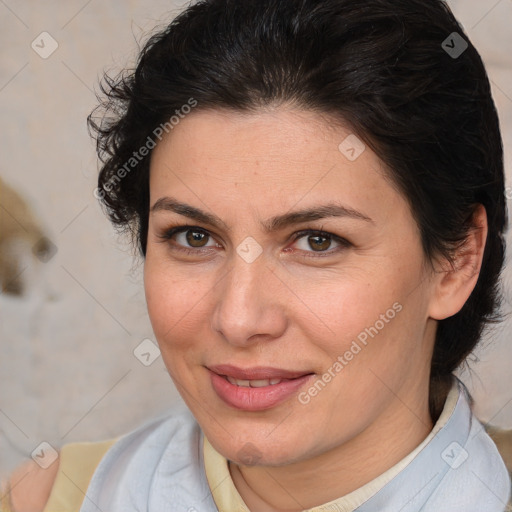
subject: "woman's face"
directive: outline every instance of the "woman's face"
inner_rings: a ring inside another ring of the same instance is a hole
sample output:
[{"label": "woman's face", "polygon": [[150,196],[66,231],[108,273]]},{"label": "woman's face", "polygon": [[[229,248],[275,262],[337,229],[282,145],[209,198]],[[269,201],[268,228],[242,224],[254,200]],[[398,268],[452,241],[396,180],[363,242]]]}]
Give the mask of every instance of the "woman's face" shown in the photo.
[{"label": "woman's face", "polygon": [[[435,325],[429,314],[435,288],[422,252],[419,232],[406,201],[385,177],[383,164],[369,148],[362,148],[349,130],[335,125],[316,113],[281,109],[253,114],[199,110],[183,118],[153,151],[150,172],[150,214],[144,277],[149,314],[168,372],[213,446],[229,459],[239,463],[277,465],[309,459],[356,440],[366,432],[386,433],[397,419],[415,429],[428,411],[428,380]],[[169,232],[172,227],[183,227],[183,231]]]}]

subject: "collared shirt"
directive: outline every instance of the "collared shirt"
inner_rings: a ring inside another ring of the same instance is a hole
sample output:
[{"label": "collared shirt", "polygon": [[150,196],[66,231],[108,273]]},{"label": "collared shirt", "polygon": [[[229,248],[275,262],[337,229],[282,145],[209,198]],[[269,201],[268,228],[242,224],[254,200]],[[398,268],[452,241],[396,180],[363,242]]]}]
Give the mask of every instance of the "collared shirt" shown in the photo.
[{"label": "collared shirt", "polygon": [[[232,481],[226,459],[215,451],[188,410],[180,410],[145,425],[119,439],[109,450],[96,469],[79,512],[97,512],[98,509],[111,512],[165,512],[249,512]],[[510,497],[510,478],[495,445],[471,411],[467,392],[461,381],[455,380],[442,413],[429,436],[412,452],[396,465],[374,480],[344,497],[310,509],[311,512],[503,512]]]},{"label": "collared shirt", "polygon": [[[416,456],[434,437],[446,424],[453,413],[459,396],[458,386],[453,385],[448,395],[442,412],[434,427],[425,440],[394,466],[373,480],[352,492],[342,497],[318,507],[310,508],[306,512],[334,511],[339,512],[352,512],[362,505],[381,489],[412,462]],[[207,438],[203,435],[203,444],[205,467],[208,482],[218,509],[222,511],[234,510],[246,512],[250,512],[235,487],[229,471],[227,460],[212,447]]]}]

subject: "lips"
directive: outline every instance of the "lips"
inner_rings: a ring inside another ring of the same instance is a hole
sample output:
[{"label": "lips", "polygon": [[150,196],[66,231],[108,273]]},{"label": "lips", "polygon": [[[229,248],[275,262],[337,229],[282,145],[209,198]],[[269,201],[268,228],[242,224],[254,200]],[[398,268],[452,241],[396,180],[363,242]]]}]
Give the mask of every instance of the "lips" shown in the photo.
[{"label": "lips", "polygon": [[309,381],[313,374],[306,371],[296,371],[267,367],[256,367],[244,369],[229,365],[217,365],[208,367],[210,372],[212,387],[222,401],[234,408],[249,411],[261,411],[272,408],[287,400]]}]

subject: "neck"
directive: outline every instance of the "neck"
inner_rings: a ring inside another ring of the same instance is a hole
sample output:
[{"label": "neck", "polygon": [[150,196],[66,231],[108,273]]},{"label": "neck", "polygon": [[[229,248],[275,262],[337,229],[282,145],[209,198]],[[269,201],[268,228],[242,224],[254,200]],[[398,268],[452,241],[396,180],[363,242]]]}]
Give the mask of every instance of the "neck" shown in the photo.
[{"label": "neck", "polygon": [[[393,406],[384,411],[380,417],[355,437],[344,443],[315,457],[284,466],[275,467],[267,466],[238,466],[230,461],[230,468],[234,484],[244,501],[252,512],[297,512],[327,503],[355,491],[391,468],[417,447],[428,435],[433,427],[429,411],[428,392],[423,400],[414,402],[394,400]],[[416,403],[416,408],[413,412],[406,403]]]}]

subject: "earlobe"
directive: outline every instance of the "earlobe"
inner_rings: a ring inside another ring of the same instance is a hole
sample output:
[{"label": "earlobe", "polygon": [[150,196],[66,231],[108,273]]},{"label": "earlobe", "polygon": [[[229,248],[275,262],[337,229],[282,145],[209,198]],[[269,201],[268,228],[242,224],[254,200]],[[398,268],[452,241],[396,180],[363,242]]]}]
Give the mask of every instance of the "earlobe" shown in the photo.
[{"label": "earlobe", "polygon": [[475,208],[472,218],[471,225],[464,243],[459,248],[454,256],[452,264],[445,259],[442,264],[442,269],[437,271],[434,294],[432,298],[430,310],[430,317],[437,320],[442,320],[454,315],[460,311],[476,286],[482,263],[488,231],[486,208],[480,203]]}]

